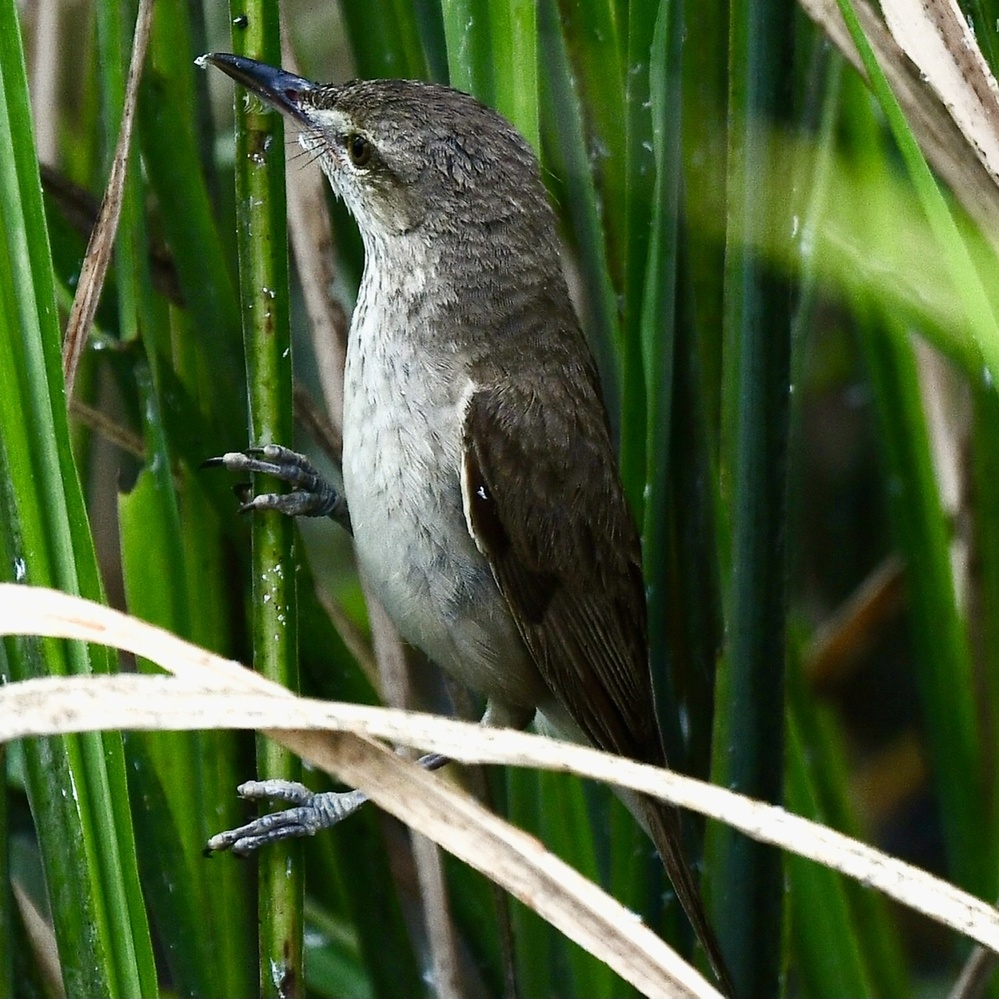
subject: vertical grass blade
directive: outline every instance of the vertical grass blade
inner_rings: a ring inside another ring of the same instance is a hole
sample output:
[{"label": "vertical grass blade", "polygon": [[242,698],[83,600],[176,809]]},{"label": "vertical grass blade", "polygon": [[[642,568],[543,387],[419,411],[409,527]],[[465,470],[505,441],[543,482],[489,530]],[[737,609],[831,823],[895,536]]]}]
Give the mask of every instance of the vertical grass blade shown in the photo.
[{"label": "vertical grass blade", "polygon": [[[983,662],[990,665],[999,662],[999,492],[999,451],[994,444],[999,438],[999,398],[992,387],[980,386],[974,392],[974,409],[971,445],[973,450],[972,466],[974,478],[972,486],[977,500],[977,515],[975,525],[975,547],[980,565],[981,589],[976,610],[977,628],[974,634]],[[987,668],[985,684],[988,704],[999,704],[999,671]],[[996,827],[999,798],[999,776],[993,768],[989,793],[993,804],[991,820],[992,828]],[[993,732],[991,747],[987,743],[983,751],[996,758],[996,736]]]},{"label": "vertical grass blade", "polygon": [[[793,855],[787,860],[788,878],[795,888],[789,908],[791,943],[797,952],[804,979],[802,983],[804,994],[814,996],[851,996],[860,999],[878,994],[850,913],[849,902],[841,876]],[[822,813],[814,776],[805,765],[807,757],[802,738],[802,717],[792,714],[788,727],[787,805],[793,812],[819,818]]]},{"label": "vertical grass blade", "polygon": [[[418,15],[411,0],[389,0],[376,4],[363,0],[344,0],[341,8],[359,76],[370,78],[386,77],[393,78],[426,79],[429,74],[429,64],[424,50]],[[440,61],[440,54],[436,53],[435,60]]]},{"label": "vertical grass blade", "polygon": [[535,151],[540,152],[538,45],[538,5],[536,0],[497,0],[489,5],[490,17],[491,56],[494,73],[492,89],[495,108],[516,125]]},{"label": "vertical grass blade", "polygon": [[[101,583],[69,438],[51,260],[43,213],[16,8],[5,0],[0,5],[0,228],[4,244],[0,259],[0,366],[6,383],[0,403],[0,445],[5,483],[3,524],[10,561],[0,569],[4,576],[101,599]],[[144,906],[138,881],[121,739],[116,733],[34,741],[25,744],[29,790],[67,993],[77,996],[156,995],[158,990]],[[9,666],[16,679],[43,673],[84,673],[109,670],[113,661],[107,652],[78,644],[24,640],[7,644]]]},{"label": "vertical grass blade", "polygon": [[534,0],[498,0],[484,5],[464,0],[443,0],[442,11],[451,85],[474,95],[490,106],[495,108],[516,125],[534,149],[540,153],[538,45],[538,9]]},{"label": "vertical grass blade", "polygon": [[[157,0],[155,23],[140,97],[139,122],[145,175],[161,206],[178,206],[178,210],[162,210],[159,215],[185,306],[183,317],[191,326],[172,337],[171,359],[181,381],[201,407],[201,412],[185,414],[193,426],[185,428],[204,450],[203,457],[229,449],[246,427],[240,318],[230,258],[211,215],[212,205],[194,130],[200,111],[196,101],[193,60],[200,52],[194,49],[191,37],[194,32],[187,19],[188,4],[179,0]],[[182,320],[175,316],[172,323],[180,327]]]},{"label": "vertical grass blade", "polygon": [[699,219],[724,219],[726,210],[726,146],[725,119],[728,97],[728,21],[730,4],[721,0],[685,0],[685,40],[683,48],[683,126],[684,194],[688,223],[684,244],[688,262],[690,315],[698,341],[695,348],[702,374],[697,389],[707,422],[712,460],[717,456],[722,361],[724,241]]},{"label": "vertical grass blade", "polygon": [[[789,289],[746,240],[746,234],[765,231],[789,241],[792,231],[784,200],[759,198],[761,181],[777,190],[787,189],[769,133],[785,111],[785,67],[789,64],[793,9],[780,0],[733,7],[730,26],[730,71],[724,363],[722,394],[722,488],[730,509],[732,538],[727,598],[727,641],[724,675],[719,681],[717,763],[723,783],[745,794],[775,802],[782,801],[786,584],[785,545],[791,322]],[[778,992],[783,885],[780,854],[723,829],[717,837],[712,864],[715,881],[714,912],[720,939],[739,993],[764,996]]]},{"label": "vertical grass blade", "polygon": [[542,67],[544,150],[544,160],[554,176],[546,179],[555,181],[562,208],[562,217],[575,251],[584,289],[584,325],[600,371],[603,390],[612,425],[618,427],[620,420],[620,367],[617,352],[619,329],[617,298],[612,279],[604,225],[588,148],[587,121],[563,32],[556,0],[543,0],[540,10],[540,37],[545,56]]},{"label": "vertical grass blade", "polygon": [[[292,441],[292,395],[283,128],[280,116],[236,95],[236,203],[240,293],[246,361],[251,445]],[[291,519],[275,512],[253,517],[251,619],[255,670],[291,689],[298,690],[296,590]],[[303,871],[301,842],[289,841],[269,847],[259,860],[261,994],[276,998],[303,981]],[[245,17],[245,26],[233,30],[234,51],[278,66],[280,59],[278,4],[272,0],[232,4],[232,18]],[[269,778],[299,780],[301,766],[293,755],[258,736],[258,773]],[[280,489],[280,484],[257,477],[255,492]]]},{"label": "vertical grass blade", "polygon": [[649,610],[650,662],[659,696],[661,716],[666,722],[667,750],[673,765],[685,770],[685,756],[680,739],[675,694],[672,688],[668,637],[669,565],[669,446],[671,431],[679,230],[681,96],[679,71],[683,23],[681,5],[671,0],[661,0],[649,54],[649,88],[650,130],[653,162],[652,185],[644,275],[639,302],[632,307],[640,313],[640,342],[645,383],[645,502],[642,529],[643,555]]},{"label": "vertical grass blade", "polygon": [[495,100],[493,67],[491,49],[489,5],[478,3],[474,0],[441,0],[450,84],[457,89],[474,94],[485,103],[494,106]]},{"label": "vertical grass blade", "polygon": [[[5,745],[0,750],[0,773],[4,777],[3,787],[0,791],[0,996],[13,996],[14,966],[14,937],[15,919],[13,910],[14,898],[11,879],[10,856],[10,841],[7,778],[8,749]],[[10,677],[4,646],[0,643],[0,677]],[[0,557],[7,561],[8,557],[2,532],[0,532]],[[0,475],[4,470],[0,461]]]},{"label": "vertical grass blade", "polygon": [[995,878],[989,829],[982,812],[984,790],[972,669],[967,640],[956,604],[949,557],[948,530],[936,488],[914,354],[906,332],[869,321],[858,326],[878,411],[888,497],[897,544],[906,559],[906,584],[914,641],[916,677],[940,808],[949,867],[956,882],[984,898],[994,894]]}]

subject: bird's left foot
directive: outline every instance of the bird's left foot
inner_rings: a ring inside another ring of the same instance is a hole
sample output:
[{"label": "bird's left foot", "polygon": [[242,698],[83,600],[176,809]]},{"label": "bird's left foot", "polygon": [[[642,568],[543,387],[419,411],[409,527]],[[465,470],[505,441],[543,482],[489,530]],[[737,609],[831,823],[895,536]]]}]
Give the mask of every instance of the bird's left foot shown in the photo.
[{"label": "bird's left foot", "polygon": [[244,798],[252,800],[278,800],[294,806],[283,811],[267,814],[243,826],[217,834],[208,841],[205,853],[228,850],[239,856],[246,856],[264,846],[291,838],[311,836],[321,830],[329,828],[355,812],[367,799],[363,792],[357,791],[315,793],[300,783],[276,779],[260,781],[248,781],[238,787],[239,794]]}]

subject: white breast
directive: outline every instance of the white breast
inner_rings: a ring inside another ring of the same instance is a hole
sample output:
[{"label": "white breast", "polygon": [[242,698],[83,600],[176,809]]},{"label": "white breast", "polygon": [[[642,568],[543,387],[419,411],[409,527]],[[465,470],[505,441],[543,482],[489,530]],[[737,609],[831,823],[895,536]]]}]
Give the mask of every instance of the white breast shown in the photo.
[{"label": "white breast", "polygon": [[[365,273],[372,286],[362,289],[351,327],[345,375],[343,473],[357,554],[365,575],[402,635],[444,668],[489,697],[513,704],[534,696],[535,673],[486,562],[468,534],[460,490],[462,404],[471,383],[452,352],[428,350],[402,329],[409,317],[379,306],[377,318],[368,304],[381,291],[374,276]],[[427,280],[429,275],[414,270],[407,279],[415,283]]]}]

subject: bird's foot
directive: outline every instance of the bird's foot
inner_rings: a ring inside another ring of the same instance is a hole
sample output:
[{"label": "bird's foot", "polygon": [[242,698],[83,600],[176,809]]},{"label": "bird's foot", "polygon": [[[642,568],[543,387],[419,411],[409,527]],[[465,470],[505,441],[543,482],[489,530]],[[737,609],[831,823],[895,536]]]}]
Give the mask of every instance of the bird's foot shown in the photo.
[{"label": "bird's foot", "polygon": [[244,798],[252,800],[280,800],[295,807],[268,814],[240,827],[217,834],[208,841],[205,853],[228,850],[239,856],[246,856],[260,848],[286,839],[313,835],[319,831],[333,826],[356,811],[368,798],[360,791],[314,793],[300,783],[276,779],[260,781],[248,781],[238,787],[239,794]]},{"label": "bird's foot", "polygon": [[264,493],[252,497],[241,505],[240,511],[261,510],[275,510],[290,516],[329,516],[350,530],[349,514],[345,497],[319,473],[306,456],[283,446],[273,443],[239,452],[229,452],[221,456],[207,459],[202,463],[202,467],[224,466],[228,471],[240,473],[265,473],[286,482],[294,488],[288,493]]}]

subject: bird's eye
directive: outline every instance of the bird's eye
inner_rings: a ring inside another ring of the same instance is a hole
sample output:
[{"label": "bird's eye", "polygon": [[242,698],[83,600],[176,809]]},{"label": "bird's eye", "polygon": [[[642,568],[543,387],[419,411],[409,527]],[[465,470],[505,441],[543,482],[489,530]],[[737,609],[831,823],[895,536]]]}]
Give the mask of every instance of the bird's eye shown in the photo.
[{"label": "bird's eye", "polygon": [[370,162],[372,154],[372,144],[367,138],[358,133],[349,133],[346,139],[346,147],[348,155],[352,164],[357,167],[363,167]]}]

